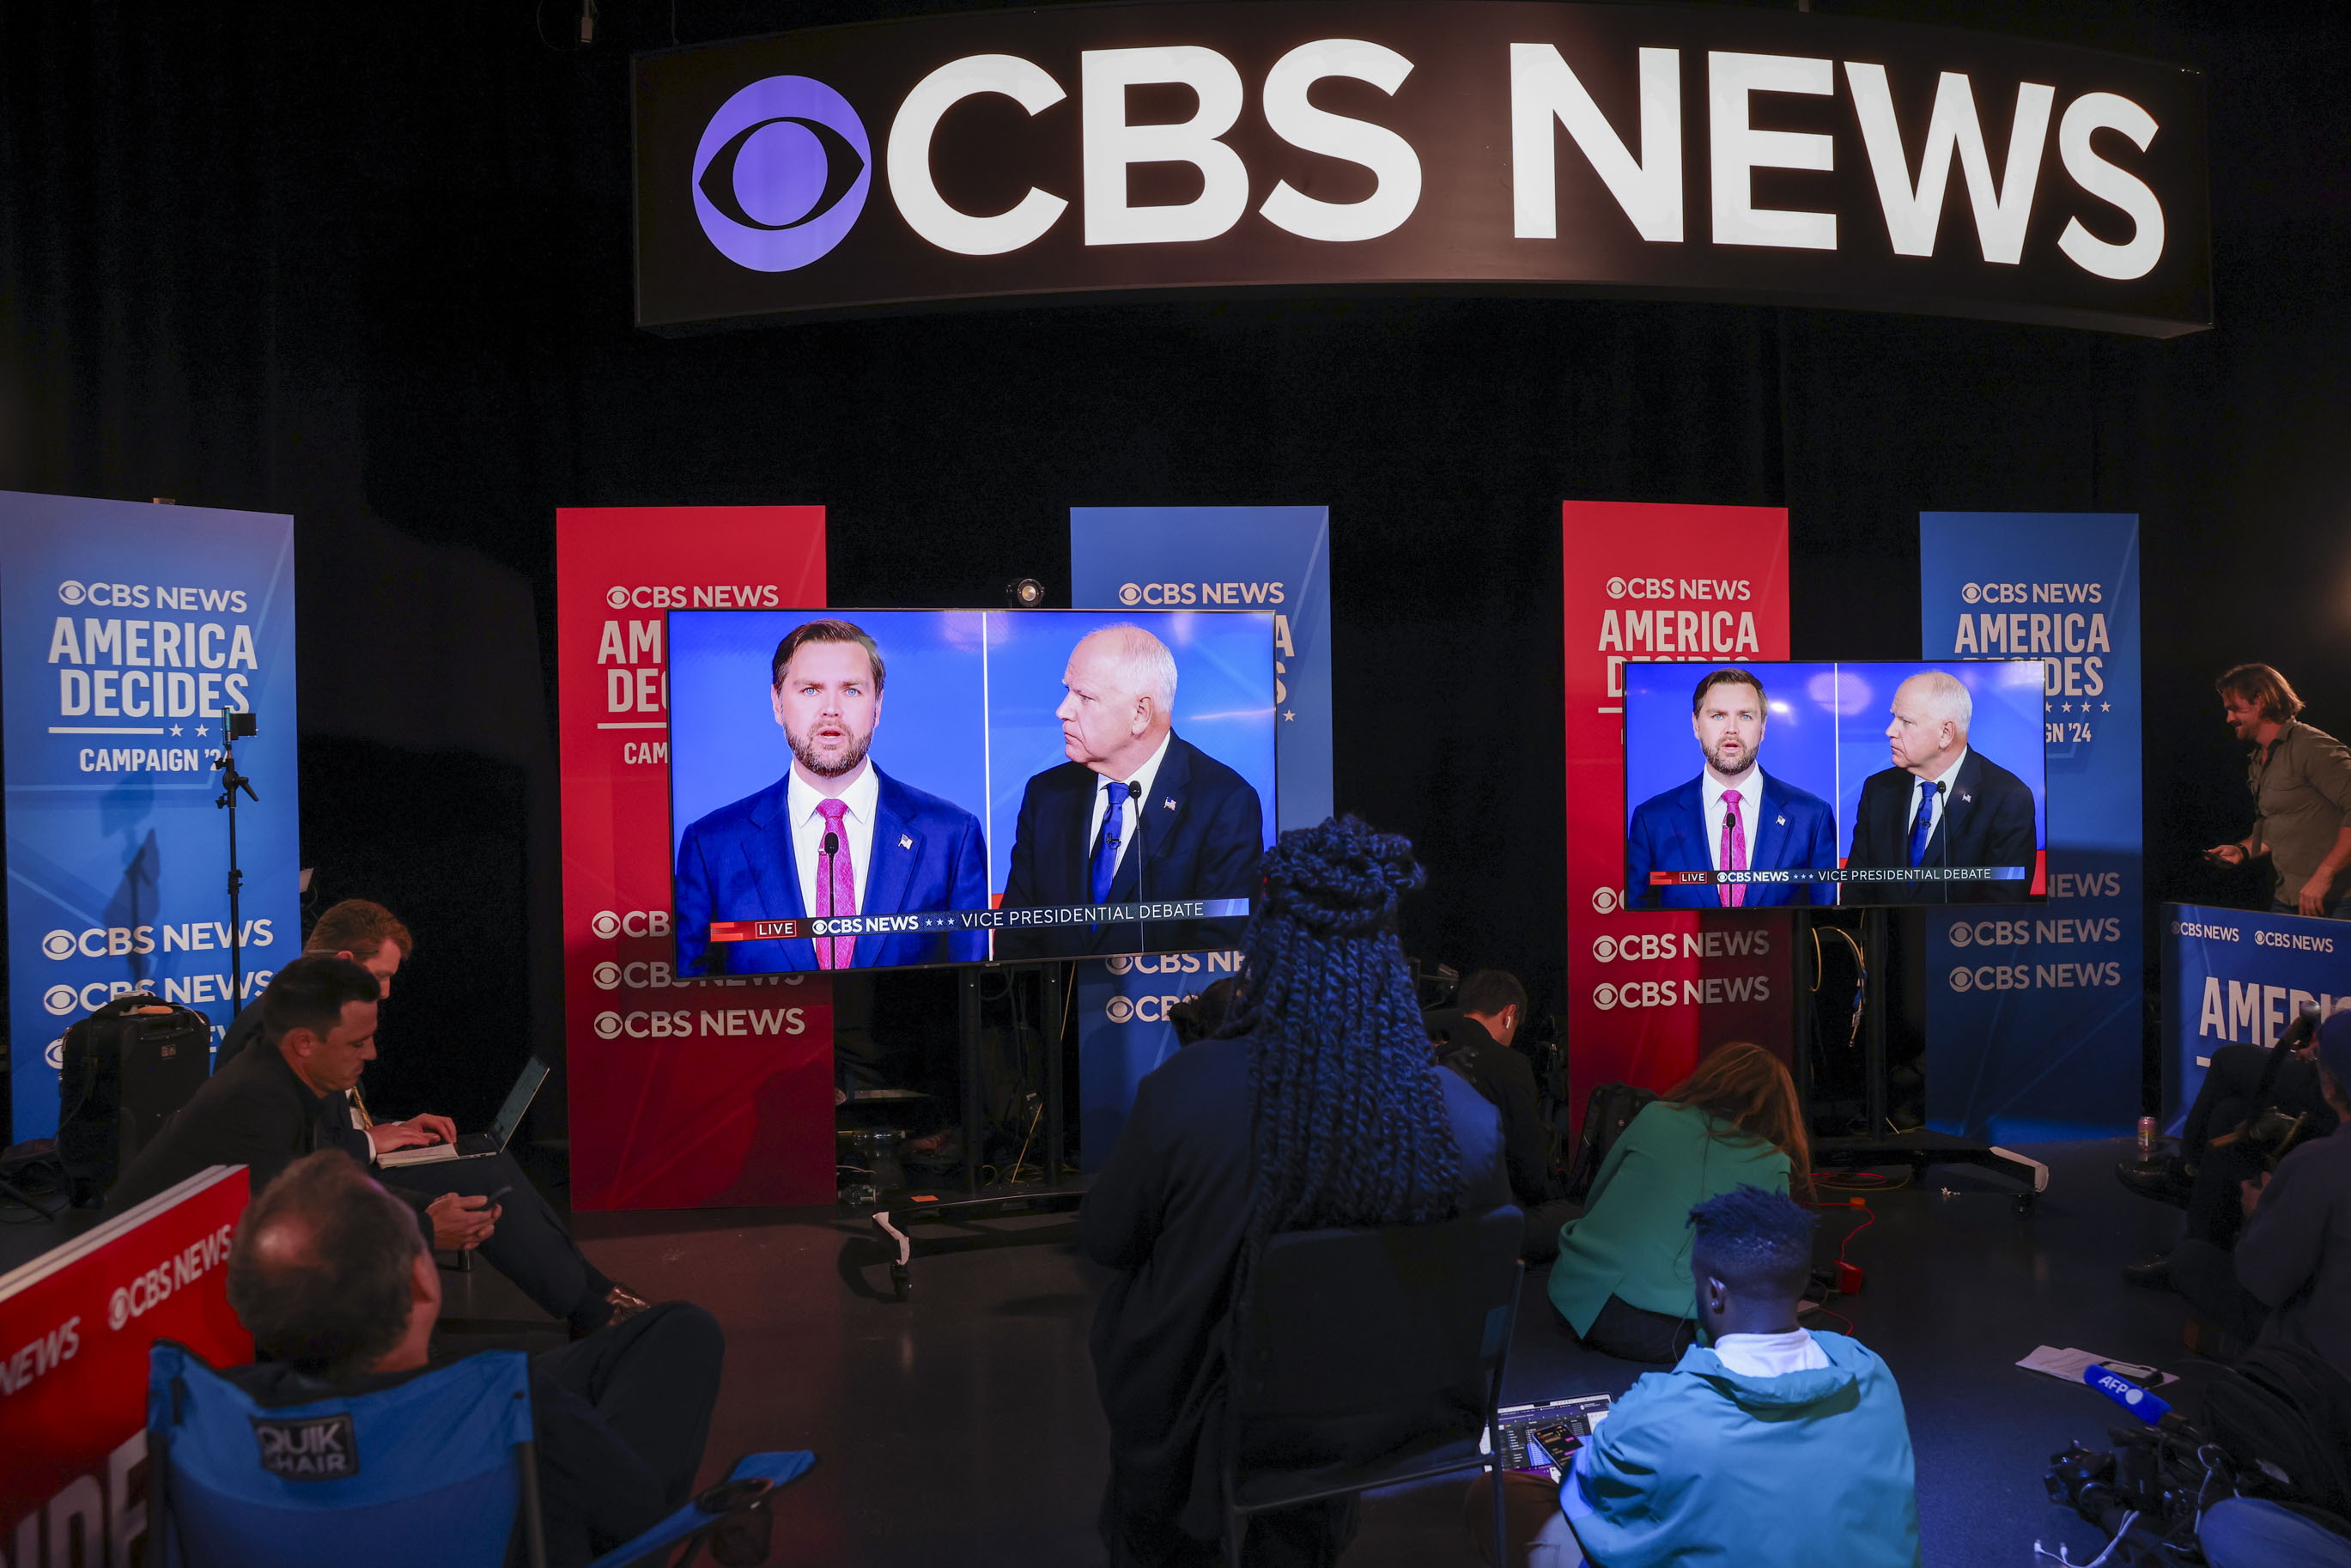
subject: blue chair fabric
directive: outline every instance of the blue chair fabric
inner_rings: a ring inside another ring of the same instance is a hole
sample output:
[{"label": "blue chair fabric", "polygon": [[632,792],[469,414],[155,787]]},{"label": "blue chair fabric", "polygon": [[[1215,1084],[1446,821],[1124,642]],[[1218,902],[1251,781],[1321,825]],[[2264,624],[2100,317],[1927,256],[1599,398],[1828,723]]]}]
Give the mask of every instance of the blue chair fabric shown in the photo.
[{"label": "blue chair fabric", "polygon": [[533,1539],[537,1522],[528,1358],[520,1352],[484,1352],[377,1392],[265,1407],[187,1347],[159,1341],[151,1352],[148,1421],[151,1465],[162,1484],[159,1522],[164,1568],[503,1568],[517,1522],[527,1511]]}]

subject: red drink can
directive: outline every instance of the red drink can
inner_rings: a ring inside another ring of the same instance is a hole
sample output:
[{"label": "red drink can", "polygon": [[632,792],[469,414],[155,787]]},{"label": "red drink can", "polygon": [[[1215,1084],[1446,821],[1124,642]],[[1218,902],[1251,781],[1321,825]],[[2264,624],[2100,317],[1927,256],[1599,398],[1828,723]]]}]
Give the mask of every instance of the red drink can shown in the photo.
[{"label": "red drink can", "polygon": [[2137,1130],[2137,1144],[2138,1153],[2142,1160],[2151,1158],[2154,1151],[2158,1122],[2154,1116],[2143,1116],[2139,1119]]}]

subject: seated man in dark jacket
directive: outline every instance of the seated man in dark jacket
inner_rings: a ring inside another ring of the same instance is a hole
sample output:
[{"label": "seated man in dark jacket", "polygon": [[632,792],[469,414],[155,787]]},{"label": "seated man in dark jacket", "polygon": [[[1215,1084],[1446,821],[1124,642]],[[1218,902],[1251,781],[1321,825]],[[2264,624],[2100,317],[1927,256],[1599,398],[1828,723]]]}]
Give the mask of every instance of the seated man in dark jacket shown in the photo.
[{"label": "seated man in dark jacket", "polygon": [[[403,1205],[340,1153],[322,1150],[288,1165],[252,1202],[231,1248],[227,1288],[231,1305],[272,1362],[224,1372],[256,1400],[279,1405],[378,1391],[424,1372],[441,1303],[440,1276]],[[724,1339],[710,1314],[688,1303],[666,1303],[636,1315],[625,1324],[531,1361],[531,1398],[540,1497],[549,1568],[576,1568],[649,1528],[685,1501],[701,1462],[722,1368]]]},{"label": "seated man in dark jacket", "polygon": [[[2142,1196],[2177,1205],[2188,1212],[2183,1236],[2225,1251],[2233,1246],[2243,1222],[2240,1184],[2259,1177],[2266,1168],[2262,1151],[2231,1136],[2247,1119],[2273,1106],[2284,1114],[2307,1118],[2307,1137],[2331,1133],[2339,1120],[2322,1092],[2314,1051],[2316,1014],[2306,1013],[2294,1023],[2277,1048],[2237,1043],[2218,1047],[2183,1126],[2179,1153],[2156,1162],[2123,1161],[2116,1169],[2123,1185]],[[2131,1283],[2159,1290],[2173,1284],[2167,1256],[2126,1267],[2125,1277]]]},{"label": "seated man in dark jacket", "polygon": [[[134,1161],[108,1195],[109,1207],[117,1214],[214,1165],[246,1165],[256,1192],[290,1162],[317,1150],[338,1149],[363,1160],[347,1143],[360,1135],[348,1125],[345,1097],[374,1055],[380,982],[367,969],[347,958],[310,954],[280,969],[262,997],[260,1040],[217,1071]],[[403,1184],[397,1190],[412,1205],[433,1247],[452,1250],[475,1248],[534,1301],[582,1334],[643,1308],[643,1302],[594,1269],[580,1252],[557,1215],[527,1184],[518,1185],[510,1203],[494,1207],[486,1195],[421,1190]],[[499,1159],[448,1162],[459,1166],[497,1166]]]},{"label": "seated man in dark jacket", "polygon": [[2168,1266],[2171,1281],[2187,1298],[2205,1328],[2220,1331],[2210,1347],[2225,1356],[2239,1349],[2231,1340],[2279,1341],[2299,1344],[2351,1378],[2351,1011],[2338,1011],[2318,1028],[2315,1067],[2320,1090],[2338,1119],[2332,1135],[2299,1145],[2269,1171],[2240,1186],[2245,1224],[2231,1250],[2191,1236],[2176,1246]]},{"label": "seated man in dark jacket", "polygon": [[1511,1193],[1524,1217],[1526,1228],[1521,1257],[1530,1262],[1546,1262],[1558,1256],[1562,1226],[1582,1211],[1577,1204],[1554,1198],[1552,1187],[1552,1134],[1543,1121],[1533,1063],[1513,1045],[1529,1009],[1527,993],[1519,979],[1504,970],[1486,969],[1473,972],[1459,987],[1454,1004],[1458,1015],[1446,1029],[1449,1048],[1443,1052],[1442,1061],[1475,1087],[1499,1113]]}]

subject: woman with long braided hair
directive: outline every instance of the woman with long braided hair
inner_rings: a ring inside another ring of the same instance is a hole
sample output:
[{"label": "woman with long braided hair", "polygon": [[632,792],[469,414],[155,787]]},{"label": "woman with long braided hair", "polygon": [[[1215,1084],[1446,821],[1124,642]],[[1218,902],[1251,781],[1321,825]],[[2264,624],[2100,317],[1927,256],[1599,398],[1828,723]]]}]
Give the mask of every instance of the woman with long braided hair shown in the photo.
[{"label": "woman with long braided hair", "polygon": [[[1491,1106],[1458,1075],[1437,1070],[1394,927],[1398,900],[1423,880],[1407,841],[1346,817],[1286,834],[1262,862],[1263,888],[1247,933],[1239,997],[1217,1037],[1187,1047],[1142,1081],[1132,1113],[1080,1217],[1081,1241],[1095,1260],[1115,1270],[1097,1314],[1092,1348],[1113,1451],[1101,1526],[1114,1568],[1213,1563],[1218,1551],[1228,1320],[1269,1239],[1280,1230],[1438,1222],[1509,1203],[1499,1122]],[[1330,1564],[1353,1530],[1353,1503],[1323,1503],[1258,1517],[1248,1532],[1251,1564]]]}]

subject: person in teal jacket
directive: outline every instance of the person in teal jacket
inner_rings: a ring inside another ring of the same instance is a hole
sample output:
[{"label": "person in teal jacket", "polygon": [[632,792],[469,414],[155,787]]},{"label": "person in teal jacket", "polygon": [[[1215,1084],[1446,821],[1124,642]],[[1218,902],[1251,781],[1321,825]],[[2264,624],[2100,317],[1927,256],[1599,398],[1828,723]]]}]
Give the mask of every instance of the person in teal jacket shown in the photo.
[{"label": "person in teal jacket", "polygon": [[1809,1146],[1791,1074],[1777,1058],[1752,1043],[1729,1043],[1710,1053],[1684,1082],[1637,1113],[1609,1153],[1590,1189],[1585,1215],[1562,1227],[1560,1253],[1549,1278],[1548,1295],[1562,1329],[1605,1354],[1662,1364],[1670,1364],[1695,1340],[1692,1236],[1686,1218],[1696,1206],[1745,1184],[1809,1197]]},{"label": "person in teal jacket", "polygon": [[[1511,1568],[1657,1568],[1700,1563],[1735,1563],[1743,1568],[1918,1568],[1920,1558],[1913,1454],[1899,1391],[1885,1362],[1853,1338],[1799,1326],[1796,1312],[1811,1265],[1814,1217],[1786,1197],[1747,1185],[1694,1207],[1696,1302],[1711,1344],[1689,1348],[1671,1371],[1640,1377],[1569,1461],[1557,1489],[1525,1473],[1504,1477]],[[1466,1515],[1484,1549],[1491,1519],[1483,1477],[1468,1497]]]}]

